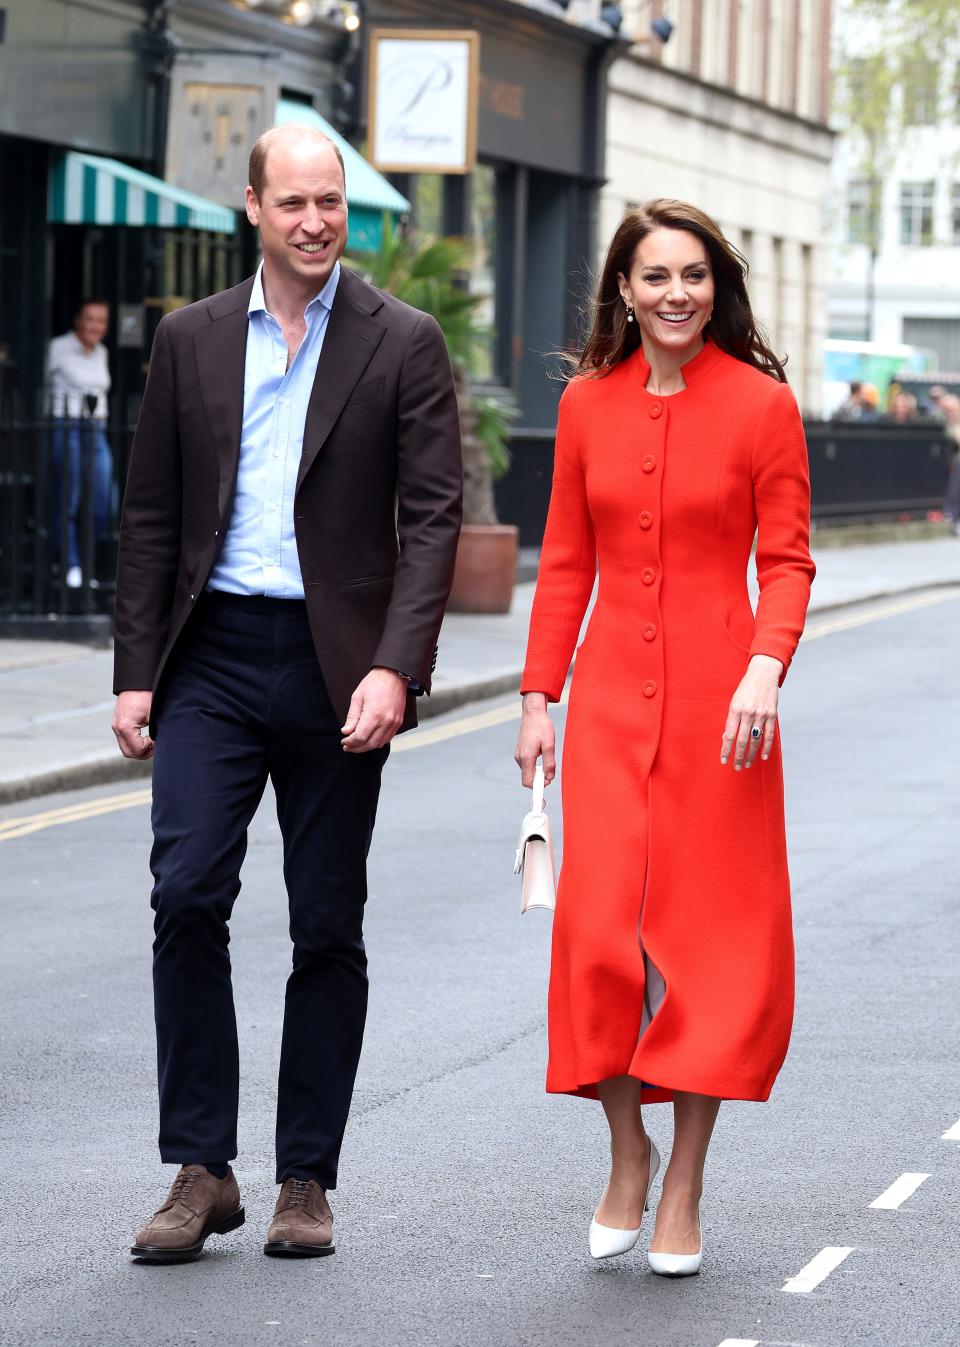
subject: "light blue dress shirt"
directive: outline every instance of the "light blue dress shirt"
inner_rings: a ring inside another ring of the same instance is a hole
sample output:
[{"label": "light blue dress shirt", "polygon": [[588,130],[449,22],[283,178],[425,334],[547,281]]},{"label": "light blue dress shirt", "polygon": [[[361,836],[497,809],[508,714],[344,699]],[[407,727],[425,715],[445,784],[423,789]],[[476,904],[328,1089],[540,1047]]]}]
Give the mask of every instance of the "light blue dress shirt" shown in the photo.
[{"label": "light blue dress shirt", "polygon": [[238,474],[233,509],[223,545],[207,587],[236,594],[302,599],[304,591],[294,528],[294,497],[302,450],[305,418],[340,274],[338,261],[323,289],[305,308],[306,334],[288,370],[287,349],[280,323],[266,310],[260,262],[249,301],[244,383],[244,403]]}]

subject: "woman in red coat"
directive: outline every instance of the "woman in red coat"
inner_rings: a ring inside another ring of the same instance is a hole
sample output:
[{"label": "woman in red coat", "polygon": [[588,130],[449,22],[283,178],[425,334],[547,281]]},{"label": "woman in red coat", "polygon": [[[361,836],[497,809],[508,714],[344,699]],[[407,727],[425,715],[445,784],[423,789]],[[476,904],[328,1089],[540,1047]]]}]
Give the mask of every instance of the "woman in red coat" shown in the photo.
[{"label": "woman in red coat", "polygon": [[[602,1258],[634,1247],[659,1157],[641,1122],[641,1103],[673,1100],[675,1131],[648,1261],[656,1272],[680,1276],[698,1271],[702,1258],[699,1210],[705,1157],[721,1098],[765,1101],[785,1057],[793,1012],[793,951],[777,711],[778,691],[802,631],[814,567],[810,557],[808,462],[801,420],[782,368],[754,321],[745,284],[746,264],[709,217],[685,203],[660,199],[627,214],[611,242],[599,285],[592,332],[560,405],[553,485],[523,679],[523,713],[517,756],[527,786],[541,754],[548,782],[555,773],[554,736],[546,705],[561,696],[599,564],[599,592],[571,683],[563,762],[564,855],[555,916],[549,1002],[548,1090],[601,1099],[611,1131],[612,1174],[589,1231],[591,1253]],[[748,599],[747,570],[755,535],[760,596],[755,616]]]}]

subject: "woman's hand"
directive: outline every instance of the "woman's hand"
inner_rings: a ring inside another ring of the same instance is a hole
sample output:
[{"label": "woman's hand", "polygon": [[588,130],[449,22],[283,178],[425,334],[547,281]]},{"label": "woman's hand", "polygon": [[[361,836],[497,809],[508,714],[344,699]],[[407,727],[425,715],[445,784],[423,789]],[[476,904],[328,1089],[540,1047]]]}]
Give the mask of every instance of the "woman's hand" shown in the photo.
[{"label": "woman's hand", "polygon": [[[750,660],[747,670],[732,699],[722,739],[721,754],[721,765],[726,765],[734,751],[734,768],[737,772],[744,766],[750,768],[759,750],[765,762],[769,758],[774,740],[778,702],[779,680],[783,670],[783,664],[772,656],[756,655]],[[754,727],[759,727],[759,735],[753,736]]]},{"label": "woman's hand", "polygon": [[542,757],[546,785],[554,779],[556,771],[554,730],[547,711],[546,694],[530,692],[523,696],[521,725],[515,755],[515,759],[521,769],[523,786],[532,788],[537,760]]}]

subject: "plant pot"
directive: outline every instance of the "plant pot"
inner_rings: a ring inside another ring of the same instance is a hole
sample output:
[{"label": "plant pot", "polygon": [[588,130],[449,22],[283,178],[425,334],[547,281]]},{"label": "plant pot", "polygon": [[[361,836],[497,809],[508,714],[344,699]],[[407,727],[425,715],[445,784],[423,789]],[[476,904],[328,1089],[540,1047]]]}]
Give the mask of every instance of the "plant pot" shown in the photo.
[{"label": "plant pot", "polygon": [[510,610],[517,569],[519,531],[515,525],[463,525],[460,534],[452,591],[448,604],[448,612],[504,614]]}]

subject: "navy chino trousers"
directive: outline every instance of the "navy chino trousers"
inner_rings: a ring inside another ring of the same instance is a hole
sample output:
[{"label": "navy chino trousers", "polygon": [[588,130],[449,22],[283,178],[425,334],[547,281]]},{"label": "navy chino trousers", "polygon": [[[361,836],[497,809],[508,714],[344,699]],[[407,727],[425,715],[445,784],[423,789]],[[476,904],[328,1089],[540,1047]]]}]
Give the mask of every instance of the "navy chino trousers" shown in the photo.
[{"label": "navy chino trousers", "polygon": [[335,1188],[338,1160],[360,1054],[367,1002],[366,960],[362,932],[367,856],[373,832],[382,770],[389,748],[353,755],[342,751],[339,721],[330,702],[314,649],[303,601],[207,593],[198,604],[159,703],[153,775],[154,981],[160,1108],[160,1149],[163,1162],[226,1162],[237,1156],[238,1050],[227,924],[239,889],[248,829],[269,777],[273,782],[282,837],[293,955],[286,989],[277,1104],[276,1177],[315,1179],[325,1188]]}]

